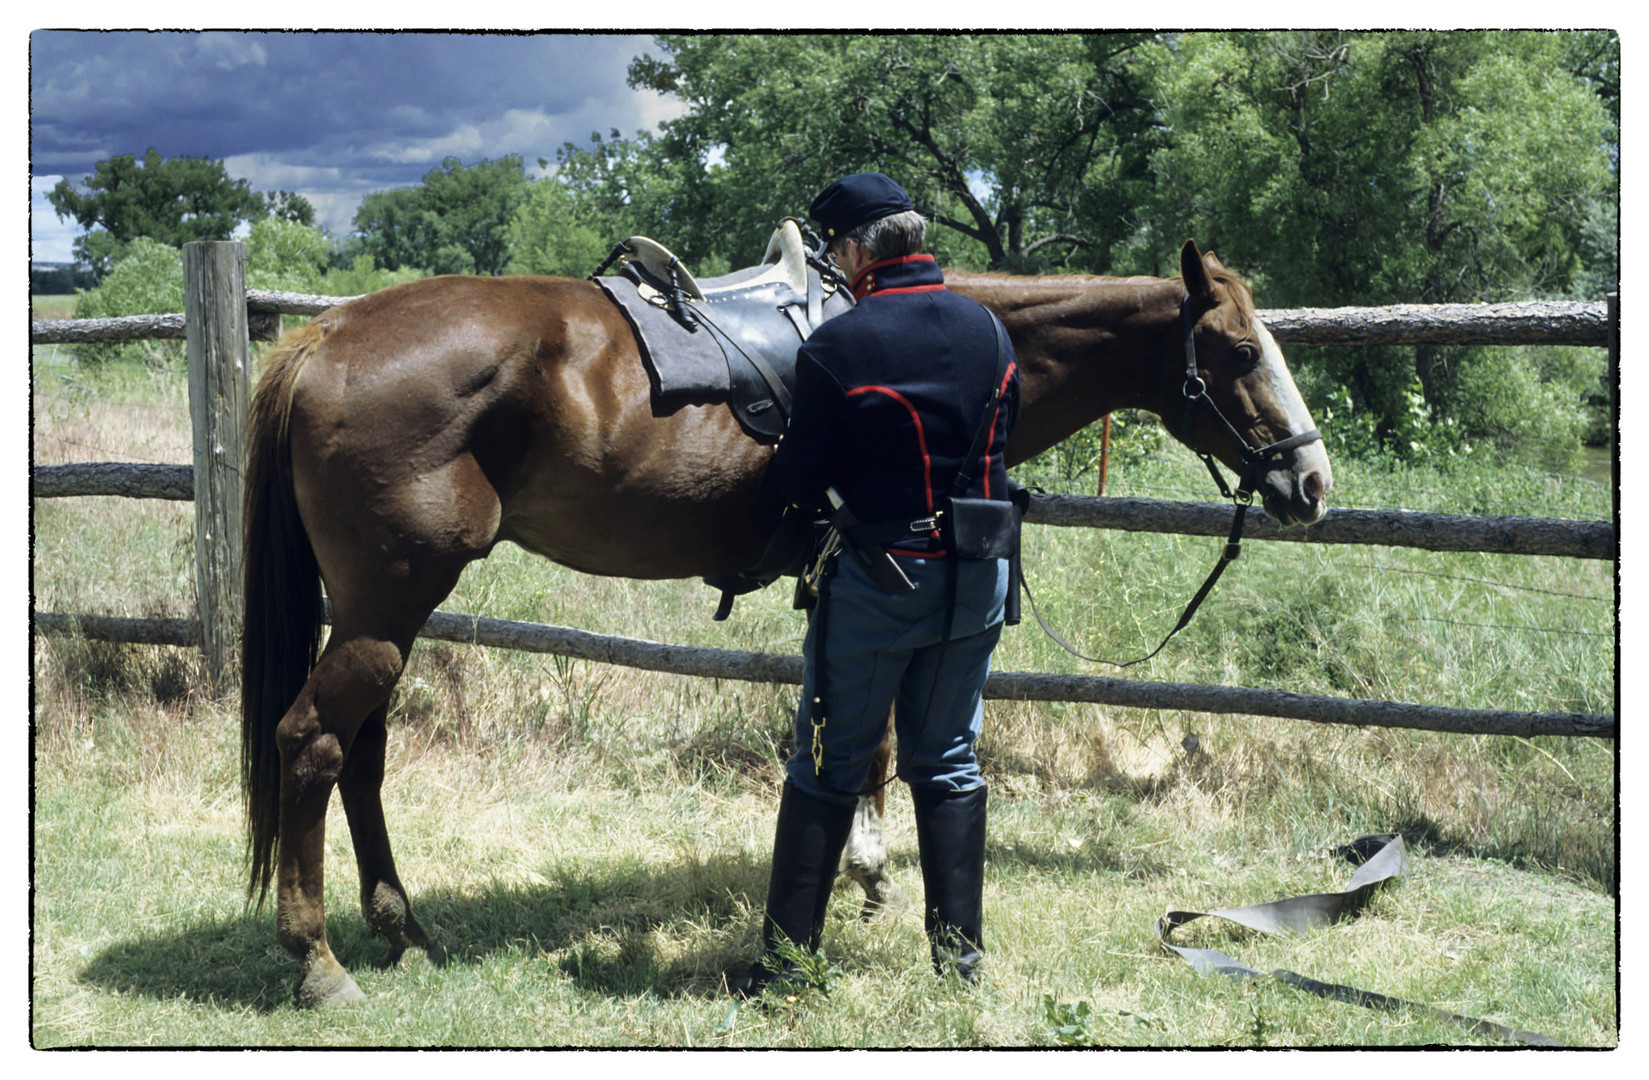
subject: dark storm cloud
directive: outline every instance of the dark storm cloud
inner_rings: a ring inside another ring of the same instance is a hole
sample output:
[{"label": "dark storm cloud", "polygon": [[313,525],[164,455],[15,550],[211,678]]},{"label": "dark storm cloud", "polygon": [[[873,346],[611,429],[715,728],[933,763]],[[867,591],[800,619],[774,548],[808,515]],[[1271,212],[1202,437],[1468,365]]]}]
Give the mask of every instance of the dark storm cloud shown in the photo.
[{"label": "dark storm cloud", "polygon": [[31,35],[31,172],[38,177],[60,174],[77,183],[102,159],[156,147],[164,156],[191,155],[225,159],[232,174],[246,177],[256,190],[295,189],[315,202],[323,222],[338,231],[365,192],[415,183],[450,154],[468,163],[516,152],[532,167],[566,141],[585,142],[593,130],[650,128],[670,111],[657,96],[632,92],[623,81],[629,59],[649,48],[650,40],[639,36],[370,33],[179,33],[39,31]]}]

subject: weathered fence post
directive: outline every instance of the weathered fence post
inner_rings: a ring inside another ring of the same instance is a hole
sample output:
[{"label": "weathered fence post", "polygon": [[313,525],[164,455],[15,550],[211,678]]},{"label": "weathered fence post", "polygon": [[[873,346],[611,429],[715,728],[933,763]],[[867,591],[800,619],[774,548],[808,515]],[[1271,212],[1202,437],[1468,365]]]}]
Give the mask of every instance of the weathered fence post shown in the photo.
[{"label": "weathered fence post", "polygon": [[238,688],[237,646],[243,620],[241,597],[241,490],[244,420],[250,397],[249,357],[244,248],[240,242],[192,242],[184,245],[185,311],[190,406],[193,426],[196,581],[198,606],[207,671],[216,694],[228,694]]},{"label": "weathered fence post", "polygon": [[1620,508],[1620,454],[1619,431],[1620,420],[1619,377],[1620,344],[1619,331],[1619,299],[1618,292],[1606,294],[1608,326],[1608,363],[1607,380],[1609,389],[1611,414],[1610,445],[1614,519],[1618,524]]}]

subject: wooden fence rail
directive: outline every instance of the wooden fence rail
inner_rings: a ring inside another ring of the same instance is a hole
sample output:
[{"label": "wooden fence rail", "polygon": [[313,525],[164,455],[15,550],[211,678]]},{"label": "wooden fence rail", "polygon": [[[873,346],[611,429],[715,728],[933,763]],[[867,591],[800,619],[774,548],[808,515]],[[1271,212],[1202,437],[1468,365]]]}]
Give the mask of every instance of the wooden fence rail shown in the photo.
[{"label": "wooden fence rail", "polygon": [[[198,619],[145,620],[85,615],[34,613],[34,632],[134,643],[202,646],[215,687],[226,691],[233,683],[233,644],[239,629],[238,546],[239,425],[245,413],[249,341],[278,338],[280,315],[313,315],[351,299],[244,289],[244,250],[238,242],[185,245],[188,314],[34,322],[30,343],[45,344],[183,337],[188,340],[196,454],[194,466],[92,463],[34,468],[34,497],[104,495],[196,501]],[[1616,737],[1615,717],[1597,714],[1500,712],[1314,696],[1248,688],[1148,682],[1090,676],[1003,672],[992,675],[985,695],[996,699],[1082,701],[1130,707],[1266,715],[1320,722],[1495,734]],[[1605,303],[1577,302],[1268,310],[1259,313],[1279,342],[1298,344],[1554,344],[1609,347],[1611,372],[1618,370],[1617,299]],[[1416,547],[1420,549],[1615,559],[1618,545],[1612,522],[1339,509],[1310,530],[1283,530],[1256,508],[1249,512],[1247,535],[1255,539]],[[680,674],[794,684],[801,680],[801,658],[672,645],[558,627],[436,612],[419,636],[564,655]],[[1233,510],[1223,505],[1037,494],[1026,521],[1035,524],[1224,536]]]},{"label": "wooden fence rail", "polygon": [[[1427,344],[1480,345],[1571,345],[1608,347],[1610,323],[1606,301],[1563,301],[1487,304],[1404,305],[1376,308],[1352,307],[1333,309],[1266,309],[1256,312],[1279,343],[1317,345]],[[111,342],[153,338],[184,339],[184,317],[178,313],[89,320],[36,321],[31,327],[32,344]],[[252,340],[273,340],[279,336],[279,315],[315,315],[354,298],[259,290],[246,290]]]},{"label": "wooden fence rail", "polygon": [[[1483,516],[1397,510],[1334,509],[1323,521],[1307,529],[1280,527],[1256,505],[1248,510],[1244,536],[1249,539],[1297,543],[1371,545],[1415,548],[1433,551],[1549,556],[1610,560],[1616,557],[1615,529],[1611,522],[1510,516]],[[1031,524],[1219,537],[1228,535],[1233,509],[1221,503],[1190,503],[1127,497],[1102,497],[1033,493],[1026,521]],[[188,500],[194,496],[191,466],[91,463],[33,468],[34,497],[113,496]]]}]

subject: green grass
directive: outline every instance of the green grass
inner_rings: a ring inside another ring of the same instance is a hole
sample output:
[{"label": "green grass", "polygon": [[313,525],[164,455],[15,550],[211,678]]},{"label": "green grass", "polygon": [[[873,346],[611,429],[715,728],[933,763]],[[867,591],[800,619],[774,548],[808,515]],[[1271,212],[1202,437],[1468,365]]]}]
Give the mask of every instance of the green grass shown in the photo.
[{"label": "green grass", "polygon": [[31,311],[34,317],[44,320],[59,320],[72,318],[76,296],[69,294],[67,295],[31,295]]},{"label": "green grass", "polygon": [[[1259,937],[1204,919],[1175,938],[1223,950],[1264,971],[1280,967],[1597,1047],[1616,1044],[1615,744],[1592,740],[1490,738],[1082,705],[991,703],[979,752],[993,791],[986,887],[989,982],[974,991],[931,976],[918,915],[865,926],[852,891],[837,892],[825,937],[831,992],[733,1010],[719,980],[753,956],[794,689],[698,680],[437,642],[418,645],[394,707],[386,803],[400,867],[421,916],[453,953],[442,970],[415,954],[387,972],[359,914],[347,830],[336,806],[328,833],[328,937],[370,998],[362,1007],[316,1016],[291,1005],[292,963],[275,944],[272,913],[244,910],[235,709],[199,696],[199,656],[180,650],[35,639],[33,1045],[920,1046],[1301,1046],[1474,1044],[1472,1035],[1419,1011],[1384,1013],[1311,998],[1285,986],[1202,977],[1155,946],[1153,922],[1167,908],[1207,910],[1344,887],[1351,869],[1320,854],[1362,832],[1402,830],[1413,866],[1354,921],[1289,940]],[[1588,562],[1252,542],[1189,630],[1135,677],[1472,706],[1615,712],[1613,647],[1612,632],[1612,567]],[[446,608],[672,641],[779,652],[798,649],[802,625],[781,589],[741,599],[728,624],[710,622],[716,594],[694,582],[639,583],[582,577],[508,548],[468,570]],[[1219,540],[1032,527],[1026,559],[1046,615],[1085,650],[1130,657],[1153,648],[1216,556]],[[83,499],[37,501],[34,583],[39,610],[187,615],[190,509],[186,504]],[[36,360],[37,460],[189,460],[186,410],[176,386],[139,369],[88,374]],[[1578,517],[1608,516],[1596,488],[1527,474],[1464,479],[1336,462],[1339,504],[1543,504]],[[998,669],[1114,673],[1068,658],[1029,624],[1005,634]],[[1171,457],[1114,465],[1112,483],[1206,494],[1199,464]],[[915,896],[921,889],[907,795],[895,786],[888,818],[894,877]],[[119,453],[76,449],[91,439]]]}]

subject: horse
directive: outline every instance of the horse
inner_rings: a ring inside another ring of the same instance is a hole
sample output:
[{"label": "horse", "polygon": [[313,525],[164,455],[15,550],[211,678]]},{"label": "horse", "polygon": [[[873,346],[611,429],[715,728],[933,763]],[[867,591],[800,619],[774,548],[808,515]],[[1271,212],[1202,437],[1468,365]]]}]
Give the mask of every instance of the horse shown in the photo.
[{"label": "horse", "polygon": [[[248,902],[260,909],[275,888],[277,939],[299,964],[295,997],[300,1006],[336,1006],[365,997],[326,943],[323,900],[325,818],[334,787],[341,797],[356,856],[364,920],[388,941],[387,967],[414,946],[439,965],[445,951],[417,920],[396,869],[381,801],[389,701],[419,630],[468,565],[505,540],[581,572],[647,579],[726,576],[754,565],[763,554],[777,514],[764,480],[775,446],[744,433],[727,407],[716,402],[657,406],[631,330],[615,305],[589,280],[528,276],[493,278],[445,276],[398,285],[342,303],[288,334],[269,356],[250,405],[245,481],[241,776],[247,817]],[[1332,471],[1301,396],[1241,277],[1187,241],[1178,279],[949,274],[947,287],[981,302],[1001,317],[1019,357],[1022,405],[1006,454],[1009,465],[1027,460],[1109,412],[1128,407],[1155,412],[1178,440],[1239,470],[1254,448],[1290,444],[1266,462],[1255,486],[1269,515],[1283,525],[1314,523],[1324,515]],[[1187,409],[1194,382],[1217,410]],[[323,586],[331,604],[331,634],[322,650]]]}]

